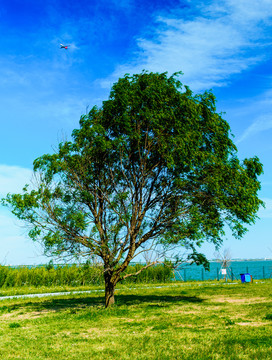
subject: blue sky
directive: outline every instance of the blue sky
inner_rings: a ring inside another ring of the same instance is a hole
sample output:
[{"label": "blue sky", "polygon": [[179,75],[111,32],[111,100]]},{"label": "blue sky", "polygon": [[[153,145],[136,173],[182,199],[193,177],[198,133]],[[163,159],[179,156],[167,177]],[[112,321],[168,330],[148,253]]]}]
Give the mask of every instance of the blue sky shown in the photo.
[{"label": "blue sky", "polygon": [[[230,124],[240,159],[257,155],[264,166],[260,196],[266,203],[266,209],[259,212],[260,219],[249,230],[242,241],[238,241],[227,235],[222,248],[228,248],[234,258],[263,258],[272,257],[271,231],[272,211],[272,110],[272,2],[268,0],[218,0],[212,1],[166,0],[162,1],[126,0],[63,1],[35,0],[2,0],[0,12],[0,97],[1,119],[0,166],[0,197],[9,192],[20,192],[25,183],[30,183],[33,160],[45,153],[52,152],[58,142],[70,136],[72,130],[77,127],[80,115],[86,113],[87,109],[107,99],[112,84],[126,73],[137,73],[143,70],[174,73],[181,70],[184,74],[181,81],[197,93],[211,88],[217,97],[217,110],[225,112],[224,117]],[[0,208],[0,263],[11,264],[38,264],[49,260],[41,256],[42,249],[28,240],[24,229],[7,209]],[[206,244],[202,250],[210,259],[214,256],[214,248]],[[64,50],[59,48],[60,43],[71,44],[70,49]]]}]

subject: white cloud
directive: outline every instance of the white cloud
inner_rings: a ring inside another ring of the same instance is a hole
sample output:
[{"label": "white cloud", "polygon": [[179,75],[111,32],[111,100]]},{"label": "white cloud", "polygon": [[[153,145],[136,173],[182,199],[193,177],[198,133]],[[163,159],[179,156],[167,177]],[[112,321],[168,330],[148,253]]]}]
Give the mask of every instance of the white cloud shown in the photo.
[{"label": "white cloud", "polygon": [[230,111],[236,113],[236,117],[239,118],[250,119],[250,125],[246,127],[242,133],[238,138],[236,142],[238,144],[259,133],[268,130],[272,129],[272,91],[270,90],[257,97],[250,99],[250,103],[248,100],[245,105],[239,105],[241,106]]},{"label": "white cloud", "polygon": [[265,114],[260,116],[256,118],[252,124],[246,129],[237,141],[237,144],[240,143],[246,139],[263,131],[268,130],[272,128],[272,113],[268,114]]},{"label": "white cloud", "polygon": [[5,196],[8,192],[12,193],[21,192],[25,184],[30,183],[30,182],[32,175],[32,170],[29,169],[16,166],[11,166],[0,164],[0,196]]},{"label": "white cloud", "polygon": [[119,77],[127,73],[138,73],[145,69],[149,71],[156,71],[160,72],[167,71],[171,73],[182,70],[184,74],[183,81],[196,91],[226,84],[231,75],[239,73],[243,71],[265,59],[267,55],[265,50],[271,41],[271,36],[267,30],[271,30],[272,12],[272,2],[265,0],[249,0],[229,1],[218,1],[198,2],[198,10],[200,14],[189,17],[184,15],[184,9],[177,9],[167,16],[157,18],[158,24],[154,30],[152,40],[145,37],[138,39],[138,49],[133,60],[129,63],[121,65],[117,68],[110,78],[101,80],[101,86],[107,87]]}]

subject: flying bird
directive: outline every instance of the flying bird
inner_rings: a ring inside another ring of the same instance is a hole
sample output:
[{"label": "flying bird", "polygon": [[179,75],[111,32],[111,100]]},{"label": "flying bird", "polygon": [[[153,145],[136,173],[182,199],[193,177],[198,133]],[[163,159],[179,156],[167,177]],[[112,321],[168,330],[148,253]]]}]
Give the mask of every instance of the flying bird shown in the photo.
[{"label": "flying bird", "polygon": [[60,49],[66,49],[67,50],[70,45],[66,45],[60,44]]}]

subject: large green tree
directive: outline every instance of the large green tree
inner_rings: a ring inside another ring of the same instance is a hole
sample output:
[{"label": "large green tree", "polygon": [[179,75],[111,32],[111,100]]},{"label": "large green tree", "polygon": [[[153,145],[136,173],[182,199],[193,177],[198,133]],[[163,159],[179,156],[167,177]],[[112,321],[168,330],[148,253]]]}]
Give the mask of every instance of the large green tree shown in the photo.
[{"label": "large green tree", "polygon": [[72,140],[60,143],[57,151],[51,155],[44,155],[34,161],[34,170],[37,181],[34,187],[25,187],[22,194],[9,194],[4,201],[18,218],[25,221],[29,227],[29,236],[34,240],[41,240],[46,251],[53,254],[94,255],[99,256],[104,265],[105,291],[105,304],[109,307],[114,301],[114,291],[117,283],[125,277],[124,273],[130,262],[140,252],[153,245],[168,249],[172,246],[191,249],[191,258],[198,262],[206,259],[197,252],[204,240],[220,246],[226,225],[230,227],[234,236],[240,239],[246,230],[245,225],[254,223],[257,212],[262,202],[257,195],[261,185],[257,178],[262,172],[262,166],[257,157],[240,162],[237,156],[237,150],[231,139],[229,124],[216,111],[215,98],[211,91],[196,95],[179,81],[179,73],[172,75],[143,72],[132,76],[126,75],[113,85],[109,98],[100,108],[95,107],[80,119],[80,128],[72,132]]}]

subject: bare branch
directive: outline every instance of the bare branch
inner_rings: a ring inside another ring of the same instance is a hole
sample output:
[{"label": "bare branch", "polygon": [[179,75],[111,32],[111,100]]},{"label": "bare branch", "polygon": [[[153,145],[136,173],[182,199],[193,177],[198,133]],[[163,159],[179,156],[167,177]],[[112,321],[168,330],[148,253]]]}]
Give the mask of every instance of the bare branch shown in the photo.
[{"label": "bare branch", "polygon": [[127,278],[132,276],[136,276],[138,275],[144,270],[154,265],[160,263],[157,261],[153,261],[155,262],[150,263],[143,267],[138,271],[135,273],[131,274],[127,274],[125,275],[121,278],[119,279],[122,280],[123,280]]}]

